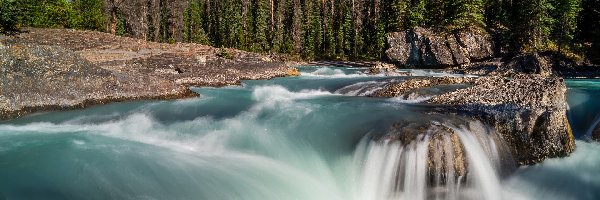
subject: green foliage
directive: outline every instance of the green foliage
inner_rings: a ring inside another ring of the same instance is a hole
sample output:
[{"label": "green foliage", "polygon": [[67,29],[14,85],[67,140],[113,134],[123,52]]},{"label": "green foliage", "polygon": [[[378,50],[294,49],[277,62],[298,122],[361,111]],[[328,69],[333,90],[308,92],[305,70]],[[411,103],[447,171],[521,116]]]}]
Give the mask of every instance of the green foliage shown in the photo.
[{"label": "green foliage", "polygon": [[[219,1],[191,0],[159,1],[131,0],[136,7],[146,5],[148,10],[145,32],[154,40],[165,42],[183,41],[267,53],[287,53],[301,56],[307,59],[381,59],[386,48],[386,33],[409,30],[418,27],[431,28],[437,31],[452,31],[475,28],[493,33],[497,46],[513,54],[524,52],[555,50],[567,52],[587,52],[587,57],[592,59],[600,57],[600,11],[600,0],[393,0],[237,0]],[[112,3],[107,0],[0,0],[0,32],[12,32],[21,27],[76,28],[80,29],[103,30],[107,22],[104,3]],[[116,13],[116,34],[122,35],[128,32],[143,32],[131,29],[144,27],[125,20],[123,13]]]},{"label": "green foliage", "polygon": [[577,18],[581,10],[581,0],[557,0],[556,4],[556,9],[554,13],[554,19],[556,19],[553,34],[553,38],[557,43],[559,48],[559,52],[564,48],[569,48],[571,44],[573,44],[575,30],[577,29]]},{"label": "green foliage", "polygon": [[268,50],[267,32],[268,28],[267,22],[268,16],[268,9],[267,0],[253,0],[251,9],[252,35],[253,42],[251,45],[249,50],[259,52],[264,52]]},{"label": "green foliage", "polygon": [[4,0],[0,0],[0,33],[9,33],[14,32],[18,30],[18,23],[20,20],[20,14],[19,16],[20,11],[17,6],[16,6],[14,1]]},{"label": "green foliage", "polygon": [[184,15],[184,41],[192,43],[197,43],[206,45],[210,43],[209,39],[204,30],[203,23],[203,19],[201,13],[205,5],[203,5],[202,1],[195,0],[191,0],[189,5],[187,9],[185,10]]},{"label": "green foliage", "polygon": [[232,59],[232,56],[231,56],[226,48],[222,46],[223,47],[220,47],[218,56],[222,58],[228,59]]},{"label": "green foliage", "polygon": [[74,26],[72,18],[76,17],[77,14],[70,3],[65,0],[49,0],[45,1],[31,0],[17,0],[17,6],[22,9],[22,19],[21,24],[24,26],[36,27],[41,28],[73,28]]},{"label": "green foliage", "polygon": [[104,6],[102,0],[76,0],[72,2],[72,7],[76,13],[71,16],[70,22],[73,27],[80,29],[95,30],[99,31],[103,30],[105,25],[107,21],[103,14],[103,8]]},{"label": "green foliage", "polygon": [[123,36],[126,32],[126,23],[124,18],[122,14],[118,14],[117,17],[116,31],[116,35],[121,36]]},{"label": "green foliage", "polygon": [[424,24],[425,14],[426,8],[425,10],[426,1],[424,0],[418,0],[414,3],[408,8],[406,20],[406,27],[407,29],[411,29],[417,26],[420,26]]},{"label": "green foliage", "polygon": [[103,30],[106,20],[103,15],[103,2],[100,0],[77,0],[73,1],[61,0],[0,0],[0,16],[2,31],[15,31],[19,27],[55,28],[73,28],[95,30]]},{"label": "green foliage", "polygon": [[484,0],[454,0],[450,1],[448,10],[451,14],[447,17],[450,19],[449,25],[451,30],[454,29],[463,29],[473,27],[484,27]]},{"label": "green foliage", "polygon": [[511,38],[511,50],[516,53],[521,52],[530,52],[547,50],[552,44],[549,37],[553,27],[554,19],[550,17],[554,9],[553,5],[546,0],[521,0],[514,2],[511,13],[511,17],[507,25],[510,30]]}]

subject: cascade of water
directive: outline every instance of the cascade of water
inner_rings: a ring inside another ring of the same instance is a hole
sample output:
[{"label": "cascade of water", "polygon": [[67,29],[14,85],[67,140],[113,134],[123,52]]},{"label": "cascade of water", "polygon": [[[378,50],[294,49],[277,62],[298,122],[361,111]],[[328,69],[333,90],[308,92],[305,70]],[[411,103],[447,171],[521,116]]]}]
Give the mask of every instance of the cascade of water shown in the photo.
[{"label": "cascade of water", "polygon": [[469,126],[457,128],[450,125],[444,126],[451,130],[451,134],[441,135],[439,129],[432,129],[418,136],[416,140],[408,144],[388,139],[384,141],[373,141],[369,143],[365,153],[357,151],[356,156],[364,156],[360,176],[360,199],[394,199],[413,200],[436,199],[502,199],[501,189],[498,176],[500,168],[500,155],[494,138],[480,122],[471,122]]},{"label": "cascade of water", "polygon": [[376,91],[383,88],[383,87],[390,82],[367,81],[369,82],[361,82],[354,84],[346,86],[335,91],[336,94],[343,94],[349,96],[367,96],[372,94]]},{"label": "cascade of water", "polygon": [[596,128],[596,127],[600,125],[600,114],[599,114],[591,125],[586,132],[586,133],[585,137],[589,139],[591,139],[593,137],[593,133]]},{"label": "cascade of water", "polygon": [[428,151],[428,136],[424,136],[409,145],[403,146],[398,142],[392,142],[388,141],[381,144],[375,143],[371,143],[367,150],[365,157],[364,167],[361,173],[359,199],[371,200],[386,199],[425,199],[425,195],[426,183],[425,179],[427,172],[427,164],[426,160],[421,158],[427,157]]}]

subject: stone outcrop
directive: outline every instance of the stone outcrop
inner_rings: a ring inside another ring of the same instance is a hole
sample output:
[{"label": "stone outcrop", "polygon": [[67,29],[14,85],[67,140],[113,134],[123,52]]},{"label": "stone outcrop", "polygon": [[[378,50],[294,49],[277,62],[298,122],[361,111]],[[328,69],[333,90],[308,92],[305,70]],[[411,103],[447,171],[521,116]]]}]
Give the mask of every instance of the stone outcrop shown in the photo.
[{"label": "stone outcrop", "polygon": [[387,41],[390,47],[386,52],[387,57],[392,61],[402,66],[415,67],[443,67],[461,65],[494,57],[493,44],[490,35],[481,30],[462,31],[457,33],[437,33],[431,30],[418,27],[409,31],[389,33],[387,36]]},{"label": "stone outcrop", "polygon": [[386,74],[392,72],[393,72],[397,69],[394,65],[380,62],[378,62],[369,68],[368,74]]},{"label": "stone outcrop", "polygon": [[376,91],[370,96],[373,97],[387,97],[385,98],[397,97],[410,91],[421,88],[437,86],[443,85],[464,84],[469,84],[473,83],[476,79],[466,77],[462,78],[446,77],[420,77],[418,78],[414,78],[408,79],[404,81],[398,82],[392,82],[384,86],[384,88]]},{"label": "stone outcrop", "polygon": [[373,141],[380,142],[398,142],[404,148],[412,148],[415,143],[427,142],[427,161],[428,183],[433,186],[445,185],[448,180],[467,182],[470,165],[468,157],[468,153],[459,134],[468,134],[473,137],[482,142],[481,147],[494,163],[500,165],[499,172],[503,174],[512,172],[515,168],[515,163],[509,149],[498,135],[491,129],[473,118],[455,115],[435,114],[430,113],[425,118],[402,120],[391,125],[382,136],[375,137]]},{"label": "stone outcrop", "polygon": [[[412,90],[438,85],[455,84],[466,84],[470,86],[432,96],[427,102],[440,105],[435,112],[460,116],[479,121],[491,127],[507,145],[515,162],[521,165],[526,165],[538,163],[548,158],[568,156],[575,148],[574,137],[566,116],[566,86],[562,78],[550,78],[539,75],[517,75],[511,78],[500,77],[458,78],[454,77],[436,78],[430,78],[426,77],[409,79],[398,82],[392,82],[382,89],[374,92],[371,96],[380,97],[398,97],[406,94]],[[396,139],[410,139],[410,134]],[[423,125],[427,128],[431,125]]]},{"label": "stone outcrop", "polygon": [[566,88],[563,78],[548,78],[537,75],[519,75],[510,79],[499,77],[483,77],[478,79],[472,87],[444,94],[430,99],[430,103],[450,105],[460,114],[477,118],[495,128],[509,147],[517,163],[524,165],[538,163],[548,158],[568,156],[575,148],[575,143],[573,134],[566,116]]},{"label": "stone outcrop", "polygon": [[411,143],[426,135],[429,137],[428,154],[428,171],[431,177],[435,176],[437,172],[447,173],[451,170],[456,177],[467,175],[468,165],[465,152],[460,142],[458,135],[451,129],[436,122],[429,121],[421,122],[415,122],[402,121],[394,123],[388,130],[386,134],[381,138],[377,138],[377,140],[392,141],[399,141],[403,146],[407,146]]},{"label": "stone outcrop", "polygon": [[217,56],[221,50],[207,46],[194,44],[164,44],[110,35],[105,33],[59,29],[32,29],[26,33],[0,39],[0,120],[18,117],[36,111],[75,108],[96,104],[133,99],[163,99],[191,97],[197,95],[187,88],[191,86],[220,86],[237,84],[246,79],[267,79],[281,76],[298,75],[298,71],[286,66],[283,62],[273,61],[263,55],[228,49],[231,60]]}]

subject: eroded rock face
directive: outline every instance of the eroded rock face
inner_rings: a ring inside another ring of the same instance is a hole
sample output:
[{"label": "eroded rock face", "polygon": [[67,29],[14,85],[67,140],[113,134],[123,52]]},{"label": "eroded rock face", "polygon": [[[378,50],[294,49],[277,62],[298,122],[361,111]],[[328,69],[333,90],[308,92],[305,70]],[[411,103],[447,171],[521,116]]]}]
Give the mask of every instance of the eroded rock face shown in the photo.
[{"label": "eroded rock face", "polygon": [[[397,97],[409,94],[416,90],[442,85],[462,84],[467,86],[443,93],[434,95],[425,102],[439,104],[444,113],[453,113],[457,115],[474,119],[494,128],[500,137],[507,145],[515,161],[521,165],[526,165],[538,163],[548,158],[568,156],[575,148],[574,138],[566,116],[567,105],[566,100],[566,93],[567,89],[563,79],[554,77],[545,77],[541,75],[526,75],[520,74],[510,78],[495,76],[490,77],[468,78],[446,77],[442,78],[422,77],[398,81],[389,83],[384,87],[370,95],[376,97]],[[405,136],[398,138],[402,141],[411,139],[410,132]]]},{"label": "eroded rock face", "polygon": [[484,152],[477,152],[485,154],[493,165],[498,166],[501,174],[505,173],[504,170],[511,171],[515,168],[515,164],[507,147],[500,138],[496,135],[495,131],[477,120],[467,117],[463,117],[433,114],[430,119],[425,119],[421,121],[400,121],[395,123],[380,137],[375,138],[375,142],[399,143],[401,148],[409,149],[414,148],[415,143],[419,143],[426,142],[427,148],[427,181],[430,186],[440,186],[444,185],[448,182],[464,182],[469,180],[470,164],[468,152],[476,149],[466,149],[464,142],[458,134],[467,134],[481,143],[479,145]]},{"label": "eroded rock face", "polygon": [[441,33],[437,33],[427,29],[418,27],[410,31],[389,33],[387,36],[387,40],[390,47],[386,52],[389,59],[403,66],[416,67],[441,67],[467,64],[474,61],[478,61],[494,57],[493,44],[489,35],[480,30],[464,31],[453,34]]},{"label": "eroded rock face", "polygon": [[472,87],[455,91],[432,98],[428,102],[448,105],[452,105],[457,112],[463,115],[475,117],[495,128],[510,148],[515,159],[519,164],[524,165],[538,163],[548,158],[568,156],[575,148],[575,142],[566,115],[566,87],[562,78],[546,78],[539,75],[518,75],[511,79],[500,77],[487,77],[479,78]]}]

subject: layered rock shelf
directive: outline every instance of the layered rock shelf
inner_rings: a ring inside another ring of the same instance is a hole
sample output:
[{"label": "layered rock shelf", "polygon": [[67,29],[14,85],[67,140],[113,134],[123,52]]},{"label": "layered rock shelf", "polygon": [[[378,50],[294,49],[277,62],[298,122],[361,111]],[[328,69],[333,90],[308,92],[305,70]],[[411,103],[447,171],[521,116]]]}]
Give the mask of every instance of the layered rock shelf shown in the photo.
[{"label": "layered rock shelf", "polygon": [[290,75],[298,75],[298,71],[266,56],[232,49],[219,49],[199,44],[162,44],[96,32],[59,29],[31,29],[18,35],[0,38],[0,119],[8,119],[43,110],[54,110],[83,107],[95,104],[134,99],[166,99],[192,97],[198,95],[189,90],[189,86],[220,86],[237,84],[246,79],[266,79]]}]

